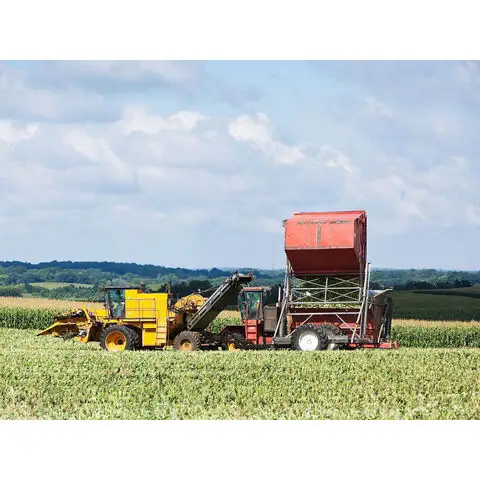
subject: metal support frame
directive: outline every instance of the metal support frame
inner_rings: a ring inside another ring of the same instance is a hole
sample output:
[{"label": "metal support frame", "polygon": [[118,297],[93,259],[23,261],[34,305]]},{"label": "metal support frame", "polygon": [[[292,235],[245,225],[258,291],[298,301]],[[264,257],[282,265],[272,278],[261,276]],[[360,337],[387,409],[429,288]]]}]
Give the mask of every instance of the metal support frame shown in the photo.
[{"label": "metal support frame", "polygon": [[363,287],[363,294],[361,314],[360,329],[360,335],[362,338],[365,336],[366,330],[368,310],[368,293],[370,274],[370,263],[367,262],[365,268],[365,273]]},{"label": "metal support frame", "polygon": [[[370,264],[366,262],[364,272],[360,274],[356,273],[348,274],[295,276],[287,259],[283,296],[278,324],[274,334],[275,338],[279,333],[286,338],[291,336],[295,330],[315,317],[328,316],[335,316],[351,331],[350,341],[354,343],[364,338],[366,331],[368,311],[368,296],[370,272]],[[308,316],[301,324],[287,335],[283,328],[288,315],[293,317],[299,315]],[[356,315],[355,326],[353,329],[342,317]],[[324,308],[329,310],[328,312],[312,312],[308,310],[313,308],[318,309]],[[356,311],[348,311],[348,308],[354,308]],[[291,307],[295,310],[290,312]],[[339,309],[338,303],[342,305]]]},{"label": "metal support frame", "polygon": [[306,319],[297,327],[291,332],[286,336],[289,337],[294,333],[294,332],[308,321],[313,315],[312,313],[310,316]]},{"label": "metal support frame", "polygon": [[326,307],[333,304],[344,304],[354,306],[360,306],[364,293],[363,283],[361,276],[355,275],[320,275],[318,276],[311,276],[291,277],[291,288],[290,305],[293,307]]},{"label": "metal support frame", "polygon": [[290,281],[291,267],[287,258],[286,267],[284,281],[284,287],[283,292],[282,305],[276,329],[274,333],[275,338],[280,332],[280,336],[285,336],[286,332],[287,308],[289,302],[290,292]]}]

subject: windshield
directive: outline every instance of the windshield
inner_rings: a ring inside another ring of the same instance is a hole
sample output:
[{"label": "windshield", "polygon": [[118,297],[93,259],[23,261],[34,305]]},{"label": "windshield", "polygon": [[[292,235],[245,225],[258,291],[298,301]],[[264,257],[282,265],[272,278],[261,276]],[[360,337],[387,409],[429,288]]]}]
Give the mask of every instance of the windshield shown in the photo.
[{"label": "windshield", "polygon": [[120,289],[115,289],[107,291],[107,305],[111,318],[125,318],[125,291]]},{"label": "windshield", "polygon": [[248,318],[251,319],[256,319],[260,318],[261,296],[261,291],[253,291],[251,292],[246,292],[246,303]]}]

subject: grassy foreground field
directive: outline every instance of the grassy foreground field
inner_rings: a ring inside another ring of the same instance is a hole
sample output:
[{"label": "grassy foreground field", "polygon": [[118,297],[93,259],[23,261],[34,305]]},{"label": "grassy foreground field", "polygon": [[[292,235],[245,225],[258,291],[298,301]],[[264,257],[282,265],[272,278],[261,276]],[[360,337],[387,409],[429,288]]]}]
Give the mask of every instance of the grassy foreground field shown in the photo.
[{"label": "grassy foreground field", "polygon": [[[102,351],[97,343],[84,344],[47,337],[36,337],[37,332],[51,323],[53,314],[77,307],[79,303],[34,299],[0,299],[0,334],[0,419],[348,419],[480,419],[480,331],[479,322],[444,322],[413,320],[395,320],[391,335],[402,345],[398,351],[336,351],[305,353],[288,351],[238,352],[198,352],[187,354],[171,351],[127,352],[117,355]],[[240,322],[238,312],[224,312],[211,326],[217,332],[225,325]],[[89,304],[88,308],[99,308],[99,304]]]},{"label": "grassy foreground field", "polygon": [[191,354],[169,351],[106,353],[96,344],[85,344],[46,337],[36,337],[33,330],[0,329],[0,419],[373,419],[480,419],[480,376],[478,371],[480,349],[404,349],[396,351],[334,351],[305,353],[293,352],[195,352]]}]

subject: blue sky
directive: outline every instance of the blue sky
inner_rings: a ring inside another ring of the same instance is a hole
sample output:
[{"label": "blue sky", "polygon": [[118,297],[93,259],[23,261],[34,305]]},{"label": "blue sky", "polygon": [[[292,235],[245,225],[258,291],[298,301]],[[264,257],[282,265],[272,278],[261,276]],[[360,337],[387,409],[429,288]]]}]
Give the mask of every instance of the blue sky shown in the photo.
[{"label": "blue sky", "polygon": [[480,113],[479,62],[99,62],[0,62],[0,258],[35,262],[53,260],[109,260],[191,267],[242,266],[283,268],[284,262],[282,220],[296,211],[367,209],[369,224],[368,241],[369,257],[375,267],[480,269],[477,247],[480,243],[479,147],[477,128]]}]

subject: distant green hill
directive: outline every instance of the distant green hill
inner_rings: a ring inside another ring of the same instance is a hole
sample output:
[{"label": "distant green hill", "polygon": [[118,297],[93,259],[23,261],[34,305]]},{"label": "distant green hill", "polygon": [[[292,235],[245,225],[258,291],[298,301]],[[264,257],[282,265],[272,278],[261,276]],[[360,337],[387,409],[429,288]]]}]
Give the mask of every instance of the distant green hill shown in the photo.
[{"label": "distant green hill", "polygon": [[[174,282],[193,279],[217,281],[233,273],[234,269],[228,270],[215,268],[209,269],[191,269],[151,265],[141,265],[134,263],[54,261],[35,264],[26,262],[12,261],[0,261],[0,285],[46,282],[54,282],[68,284],[79,284],[98,285],[106,282],[119,281],[130,283],[161,283],[170,281]],[[466,287],[480,283],[480,272],[448,271],[429,269],[372,269],[371,281],[381,287],[394,287],[400,289],[428,289],[437,288]],[[256,279],[269,281],[274,283],[283,280],[283,270],[258,269],[245,267],[238,269],[244,272],[252,271],[255,275]]]},{"label": "distant green hill", "polygon": [[[168,283],[172,283],[173,295],[180,296],[196,291],[209,291],[234,271],[222,269],[190,269],[130,263],[102,262],[59,262],[55,261],[36,264],[14,261],[2,261],[0,265],[0,296],[35,296],[56,299],[83,300],[90,301],[102,299],[98,286],[106,284],[120,284],[139,285],[142,281],[150,288],[157,291],[165,291]],[[371,288],[394,288],[394,317],[399,318],[408,318],[442,320],[480,320],[480,285],[480,272],[447,271],[430,269],[373,269],[371,277]],[[243,272],[253,271],[256,277],[253,284],[273,286],[271,301],[275,301],[277,293],[275,286],[283,283],[284,272],[280,270],[273,270],[242,268]]]}]

